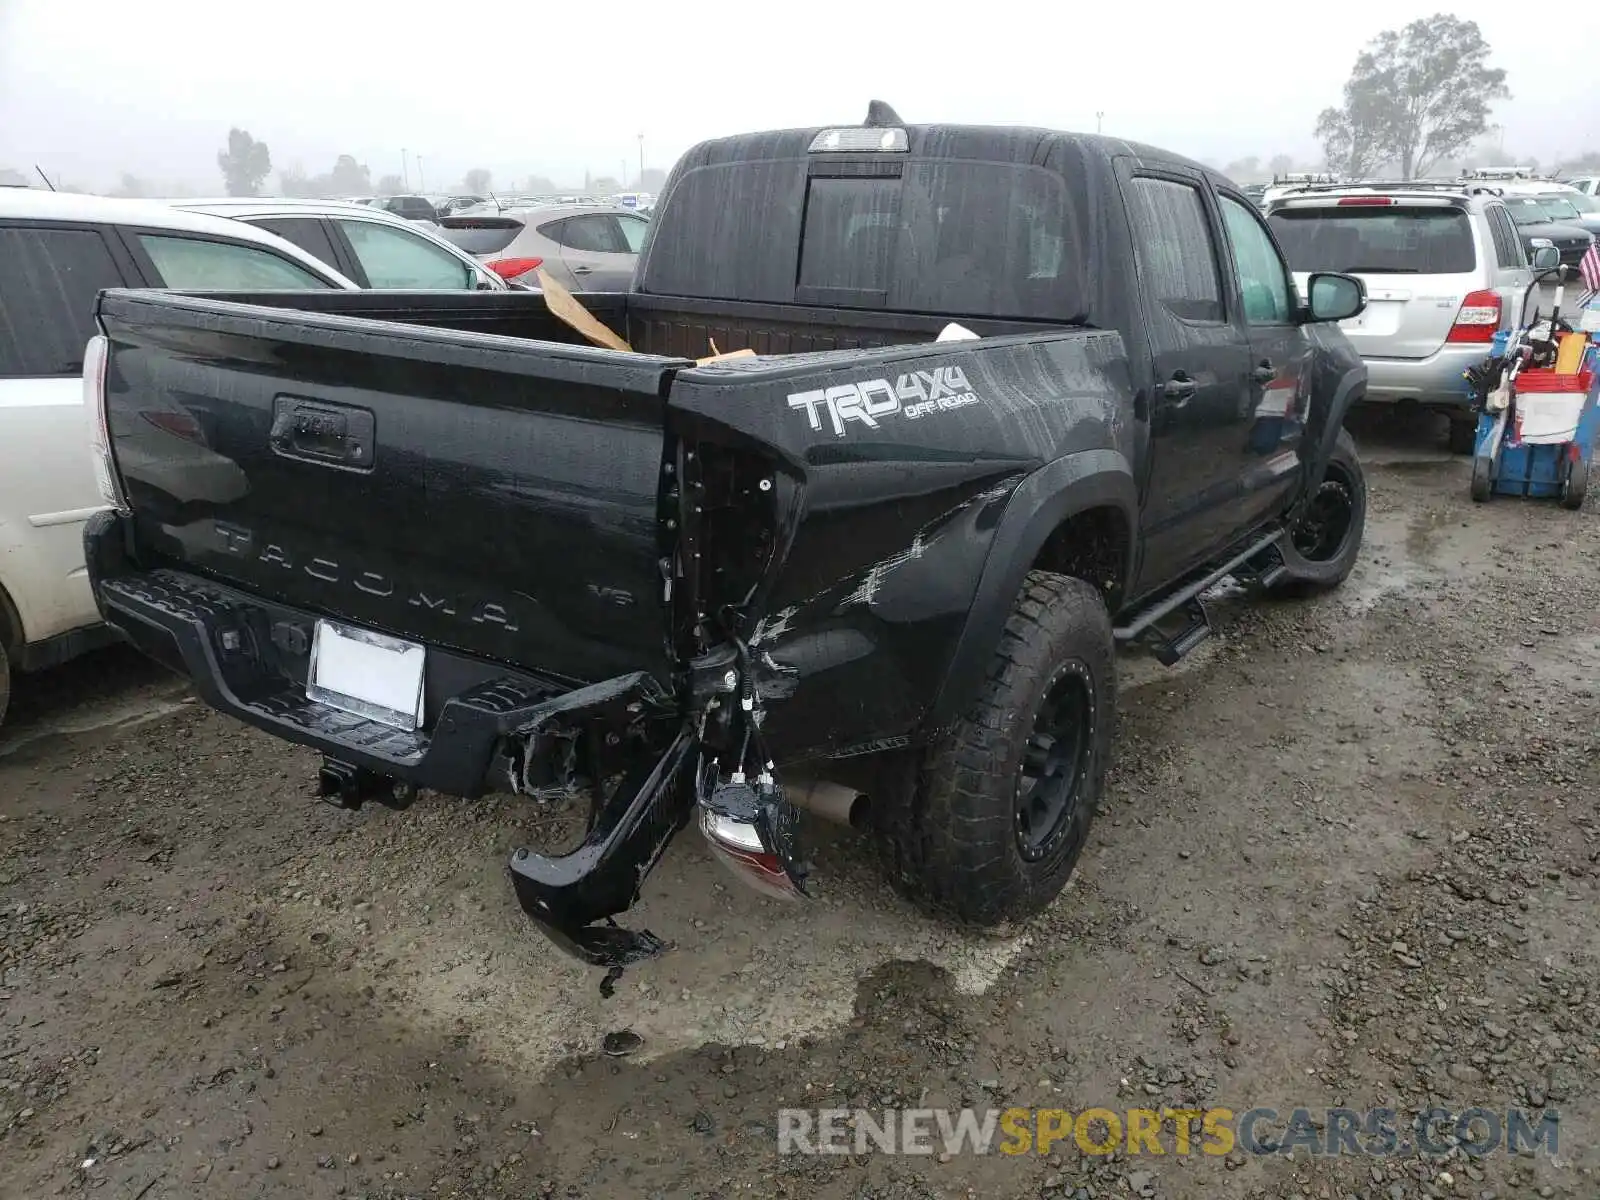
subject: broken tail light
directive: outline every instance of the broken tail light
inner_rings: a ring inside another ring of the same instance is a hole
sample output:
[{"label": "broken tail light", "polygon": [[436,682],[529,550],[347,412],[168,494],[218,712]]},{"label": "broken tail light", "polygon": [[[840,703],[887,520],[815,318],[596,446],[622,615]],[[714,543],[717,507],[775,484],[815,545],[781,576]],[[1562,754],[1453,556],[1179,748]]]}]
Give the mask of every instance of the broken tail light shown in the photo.
[{"label": "broken tail light", "polygon": [[777,899],[798,900],[803,897],[776,855],[764,849],[754,826],[702,808],[700,822],[701,830],[714,857],[743,882],[763,894]]}]

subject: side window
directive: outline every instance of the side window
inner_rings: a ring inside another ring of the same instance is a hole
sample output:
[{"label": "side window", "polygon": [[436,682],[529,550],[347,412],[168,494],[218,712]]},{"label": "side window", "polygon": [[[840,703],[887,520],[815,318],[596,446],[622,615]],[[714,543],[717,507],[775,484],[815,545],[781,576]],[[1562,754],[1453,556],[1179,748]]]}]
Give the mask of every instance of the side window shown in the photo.
[{"label": "side window", "polygon": [[1181,320],[1222,322],[1224,314],[1215,247],[1201,192],[1193,185],[1150,177],[1135,177],[1129,186],[1129,214],[1133,229],[1137,264],[1150,297]]},{"label": "side window", "polygon": [[262,248],[236,243],[204,240],[176,235],[140,234],[139,242],[151,260],[163,286],[183,290],[288,290],[327,289],[330,283],[301,266]]},{"label": "side window", "polygon": [[1224,195],[1219,197],[1239,279],[1246,322],[1253,324],[1284,324],[1292,319],[1292,304],[1287,269],[1273,241],[1254,210]]},{"label": "side window", "polygon": [[572,216],[559,223],[557,234],[550,234],[546,226],[540,230],[566,247],[585,252],[616,253],[627,253],[626,244],[615,227],[614,218],[605,214]]},{"label": "side window", "polygon": [[648,227],[648,221],[639,218],[626,216],[620,216],[615,219],[621,230],[628,252],[636,254],[641,250]]},{"label": "side window", "polygon": [[251,219],[249,223],[283,238],[334,269],[338,270],[338,257],[321,217],[285,217],[274,218]]},{"label": "side window", "polygon": [[104,288],[124,286],[124,281],[100,233],[90,230],[0,227],[0,377],[70,376],[81,372],[84,347],[93,332],[93,310],[97,293]]},{"label": "side window", "polygon": [[369,221],[341,220],[339,224],[367,276],[371,288],[422,290],[462,290],[474,287],[477,278],[461,260],[428,240],[407,230]]},{"label": "side window", "polygon": [[1492,205],[1487,210],[1495,246],[1497,263],[1503,269],[1520,269],[1529,265],[1520,238],[1516,233],[1509,216],[1501,205]]}]

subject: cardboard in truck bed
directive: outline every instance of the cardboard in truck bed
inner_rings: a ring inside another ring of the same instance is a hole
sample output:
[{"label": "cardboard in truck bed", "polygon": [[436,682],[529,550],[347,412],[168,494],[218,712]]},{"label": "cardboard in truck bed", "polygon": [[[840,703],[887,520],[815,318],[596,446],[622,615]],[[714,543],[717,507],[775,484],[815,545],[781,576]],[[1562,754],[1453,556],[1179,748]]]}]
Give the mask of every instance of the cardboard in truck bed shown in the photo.
[{"label": "cardboard in truck bed", "polygon": [[[594,344],[620,352],[633,352],[632,347],[622,338],[592,315],[567,289],[552,278],[541,268],[537,273],[549,311]],[[756,353],[749,348],[722,354],[711,341],[711,355],[697,359],[697,366],[727,358],[753,357]]]}]

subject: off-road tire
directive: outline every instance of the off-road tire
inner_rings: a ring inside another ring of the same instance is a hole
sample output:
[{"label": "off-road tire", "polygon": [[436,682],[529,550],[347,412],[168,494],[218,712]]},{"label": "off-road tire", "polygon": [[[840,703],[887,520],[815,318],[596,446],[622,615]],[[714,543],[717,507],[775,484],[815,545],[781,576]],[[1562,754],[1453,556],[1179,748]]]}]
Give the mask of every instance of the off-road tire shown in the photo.
[{"label": "off-road tire", "polygon": [[[1115,717],[1115,656],[1110,619],[1100,593],[1089,582],[1035,570],[1026,577],[978,695],[955,727],[926,751],[897,796],[875,819],[877,838],[892,885],[927,912],[962,925],[989,928],[1029,918],[1046,907],[1064,887],[1082,851],[1096,807],[1101,803]],[[1052,835],[1042,838],[1032,860],[1025,856],[1018,814],[1025,756],[1037,750],[1035,726],[1047,697],[1059,696],[1064,688],[1073,694],[1081,750],[1059,777],[1073,780]]]},{"label": "off-road tire", "polygon": [[1290,576],[1276,588],[1284,595],[1308,595],[1338,587],[1349,576],[1359,556],[1363,539],[1367,504],[1367,491],[1363,471],[1354,441],[1348,431],[1340,429],[1323,479],[1311,500],[1312,505],[1327,488],[1341,489],[1348,505],[1348,520],[1341,541],[1326,553],[1305,554],[1295,545],[1294,532],[1281,542],[1280,549]]}]

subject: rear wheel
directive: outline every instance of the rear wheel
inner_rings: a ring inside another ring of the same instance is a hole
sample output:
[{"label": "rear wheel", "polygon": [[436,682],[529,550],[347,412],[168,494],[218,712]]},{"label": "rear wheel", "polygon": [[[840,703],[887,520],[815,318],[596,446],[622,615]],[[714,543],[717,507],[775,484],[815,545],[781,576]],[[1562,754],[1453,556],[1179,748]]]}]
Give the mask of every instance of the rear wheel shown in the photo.
[{"label": "rear wheel", "polygon": [[1063,888],[1084,847],[1094,812],[1101,800],[1115,714],[1115,661],[1110,619],[1098,589],[1080,580],[1036,570],[1027,576],[978,697],[951,732],[926,752],[905,795],[879,817],[878,832],[893,885],[926,910],[967,925],[990,927],[1027,918],[1044,909]]},{"label": "rear wheel", "polygon": [[10,693],[10,670],[9,659],[3,643],[0,643],[0,724],[3,724],[8,706]]},{"label": "rear wheel", "polygon": [[1289,579],[1278,587],[1287,594],[1300,594],[1337,587],[1348,577],[1360,553],[1364,532],[1366,509],[1366,485],[1355,443],[1349,433],[1341,428],[1321,483],[1308,501],[1282,549],[1283,562],[1289,571]]},{"label": "rear wheel", "polygon": [[1468,420],[1452,416],[1449,421],[1447,441],[1449,453],[1468,455],[1474,452],[1476,443],[1477,423],[1476,419]]}]

